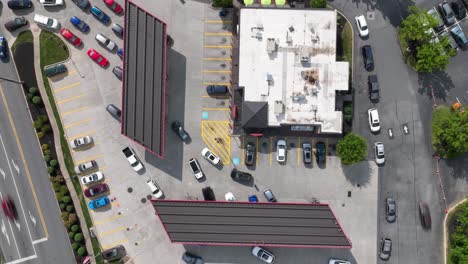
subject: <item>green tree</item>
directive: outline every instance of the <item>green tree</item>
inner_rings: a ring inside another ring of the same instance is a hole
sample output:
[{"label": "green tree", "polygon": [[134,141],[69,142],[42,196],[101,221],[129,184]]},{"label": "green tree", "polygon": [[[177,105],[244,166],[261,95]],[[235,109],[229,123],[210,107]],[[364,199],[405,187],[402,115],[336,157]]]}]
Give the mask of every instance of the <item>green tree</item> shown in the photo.
[{"label": "green tree", "polygon": [[439,106],[434,112],[432,118],[432,143],[433,147],[438,154],[447,157],[453,157],[468,152],[468,114],[451,111],[451,109],[444,106]]},{"label": "green tree", "polygon": [[79,245],[78,243],[72,243],[71,245],[73,250],[74,250],[78,249]]},{"label": "green tree", "polygon": [[401,24],[401,33],[404,38],[412,41],[421,42],[427,42],[433,37],[431,29],[438,25],[438,21],[434,17],[427,13],[426,9],[421,9],[415,6],[409,7],[410,15],[408,15],[406,19],[403,20]]},{"label": "green tree", "polygon": [[82,246],[83,247],[80,247],[77,251],[78,255],[83,256],[86,254],[86,248]]},{"label": "green tree", "polygon": [[71,226],[71,231],[76,232],[80,229],[79,225],[75,225]]},{"label": "green tree", "polygon": [[213,5],[216,7],[231,7],[232,5],[232,0],[213,0]]},{"label": "green tree", "polygon": [[313,8],[326,8],[327,2],[327,0],[310,0],[310,6]]},{"label": "green tree", "polygon": [[53,175],[55,172],[55,171],[54,167],[50,166],[46,168],[48,169],[47,170],[49,175]]},{"label": "green tree", "polygon": [[62,202],[66,204],[72,203],[71,202],[71,197],[69,196],[65,196],[62,198]]},{"label": "green tree", "polygon": [[55,159],[52,159],[49,164],[51,166],[55,168],[56,166],[57,168],[58,163],[59,162]]},{"label": "green tree", "polygon": [[51,131],[51,126],[48,124],[44,124],[41,128],[41,132],[43,132],[45,134],[50,131]]},{"label": "green tree", "polygon": [[34,96],[32,99],[32,103],[36,105],[40,105],[42,104],[42,100],[41,97],[37,96]]},{"label": "green tree", "polygon": [[429,42],[417,47],[417,52],[416,57],[417,61],[416,66],[416,70],[419,72],[432,72],[442,70],[444,70],[450,62],[450,57],[444,50],[444,46],[439,42]]},{"label": "green tree", "polygon": [[344,137],[337,145],[337,153],[344,165],[349,165],[361,161],[367,156],[367,144],[366,140],[362,137],[354,133],[350,133]]},{"label": "green tree", "polygon": [[39,91],[37,87],[30,87],[29,89],[29,93],[33,95],[37,95]]},{"label": "green tree", "polygon": [[76,242],[80,242],[83,241],[84,237],[82,233],[76,233],[74,237],[74,239]]}]

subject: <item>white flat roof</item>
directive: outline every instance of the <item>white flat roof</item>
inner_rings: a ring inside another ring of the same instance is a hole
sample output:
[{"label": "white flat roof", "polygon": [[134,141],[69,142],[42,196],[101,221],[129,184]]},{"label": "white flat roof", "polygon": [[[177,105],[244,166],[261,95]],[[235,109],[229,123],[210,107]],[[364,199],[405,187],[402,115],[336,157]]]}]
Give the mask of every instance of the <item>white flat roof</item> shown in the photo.
[{"label": "white flat roof", "polygon": [[339,90],[348,90],[349,67],[348,62],[336,62],[336,24],[337,15],[335,10],[311,10],[289,9],[241,8],[240,13],[240,20],[239,33],[240,37],[239,66],[239,86],[244,88],[244,101],[267,101],[269,109],[268,118],[269,126],[278,126],[282,124],[299,125],[321,125],[321,132],[336,133],[342,133],[342,111],[335,111],[335,92]]}]

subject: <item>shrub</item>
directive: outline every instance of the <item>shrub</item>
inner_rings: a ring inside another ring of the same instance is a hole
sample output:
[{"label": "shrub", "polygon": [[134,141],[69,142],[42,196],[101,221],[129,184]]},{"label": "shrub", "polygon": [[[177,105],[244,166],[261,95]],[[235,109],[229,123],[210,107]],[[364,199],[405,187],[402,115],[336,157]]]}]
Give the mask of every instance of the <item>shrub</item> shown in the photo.
[{"label": "shrub", "polygon": [[45,155],[44,157],[44,161],[47,163],[49,163],[50,159],[51,161],[51,156],[49,155]]},{"label": "shrub", "polygon": [[64,223],[65,223],[67,222],[69,217],[69,213],[64,211],[64,212],[61,213],[61,217]]},{"label": "shrub", "polygon": [[80,247],[77,251],[78,255],[83,256],[86,254],[86,248],[82,246],[83,247]]},{"label": "shrub", "polygon": [[66,211],[69,212],[73,212],[74,210],[74,206],[73,205],[70,205],[66,206]]},{"label": "shrub", "polygon": [[76,232],[80,229],[79,225],[75,225],[71,226],[71,231]]},{"label": "shrub", "polygon": [[70,196],[64,196],[63,198],[62,196],[62,200],[61,198],[62,202],[64,202],[65,204],[69,204],[71,201],[71,200]]},{"label": "shrub", "polygon": [[49,163],[49,165],[55,168],[56,166],[57,168],[58,163],[59,162],[55,159],[52,159]]},{"label": "shrub", "polygon": [[37,96],[34,96],[32,99],[32,103],[36,105],[40,105],[42,104],[42,100],[41,97]]},{"label": "shrub", "polygon": [[53,167],[49,166],[47,168],[48,174],[52,176],[55,172],[55,169]]},{"label": "shrub", "polygon": [[29,93],[33,95],[37,95],[39,93],[39,89],[36,87],[30,87],[28,91],[29,91]]},{"label": "shrub", "polygon": [[[56,193],[59,193],[61,185],[61,184],[57,182],[53,182],[53,188]],[[52,178],[51,176],[50,178]]]},{"label": "shrub", "polygon": [[69,226],[73,225],[73,224],[77,223],[77,221],[78,219],[76,214],[74,213],[70,213],[68,218],[68,222]]},{"label": "shrub", "polygon": [[74,241],[79,242],[83,241],[84,237],[82,233],[76,233],[74,237]]},{"label": "shrub", "polygon": [[44,134],[50,131],[51,131],[51,126],[48,124],[44,124],[41,128],[41,130]]},{"label": "shrub", "polygon": [[33,122],[33,125],[36,130],[40,129],[42,125],[42,123],[38,120],[37,120]]},{"label": "shrub", "polygon": [[68,234],[69,238],[72,239],[74,237],[75,233],[75,232],[70,231]]},{"label": "shrub", "polygon": [[33,94],[27,93],[27,97],[28,101],[32,102],[32,98],[35,96]]},{"label": "shrub", "polygon": [[42,124],[47,123],[49,120],[47,115],[40,115],[38,118],[38,120],[40,120]]},{"label": "shrub", "polygon": [[343,112],[344,120],[349,123],[350,122],[352,121],[352,105],[350,104],[345,104],[343,110]]},{"label": "shrub", "polygon": [[[73,250],[77,250],[77,249],[79,246],[79,244],[75,242],[76,243],[72,243],[71,245]],[[73,238],[72,236],[71,238]]]},{"label": "shrub", "polygon": [[60,193],[63,195],[67,195],[69,192],[68,187],[65,185],[61,185],[60,188]]},{"label": "shrub", "polygon": [[[60,203],[59,206],[62,211],[66,208],[66,204],[64,203]],[[59,199],[58,195],[57,194],[57,199]]]},{"label": "shrub", "polygon": [[326,8],[327,1],[325,0],[310,0],[310,6],[313,8]]},{"label": "shrub", "polygon": [[44,135],[44,133],[42,132],[37,132],[37,136],[40,140]]},{"label": "shrub", "polygon": [[42,144],[41,147],[42,151],[50,149],[50,146],[47,144]]},{"label": "shrub", "polygon": [[217,7],[231,7],[232,5],[232,0],[213,0],[213,5]]},{"label": "shrub", "polygon": [[[42,151],[44,152],[44,155],[50,155],[51,154],[51,150],[49,149],[47,150]],[[41,132],[40,131],[40,133],[41,133]]]}]

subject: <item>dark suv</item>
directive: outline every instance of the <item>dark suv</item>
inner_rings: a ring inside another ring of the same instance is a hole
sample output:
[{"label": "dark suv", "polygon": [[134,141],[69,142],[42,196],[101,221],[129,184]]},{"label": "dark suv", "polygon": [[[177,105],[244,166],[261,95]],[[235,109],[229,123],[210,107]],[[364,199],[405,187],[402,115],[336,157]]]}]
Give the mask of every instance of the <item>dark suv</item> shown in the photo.
[{"label": "dark suv", "polygon": [[369,75],[368,77],[369,95],[369,99],[374,102],[375,102],[379,101],[380,97],[379,92],[379,86],[378,82],[377,75]]},{"label": "dark suv", "polygon": [[325,163],[326,152],[326,148],[325,143],[321,142],[317,142],[316,145],[316,159],[318,164]]},{"label": "dark suv", "polygon": [[454,13],[456,18],[460,20],[461,19],[465,18],[466,14],[466,10],[462,2],[462,0],[456,0],[452,2],[451,1],[450,5]]},{"label": "dark suv", "polygon": [[215,201],[216,199],[215,200],[215,195],[211,187],[208,186],[208,187],[203,188],[202,190],[203,196],[205,201]]},{"label": "dark suv", "polygon": [[372,71],[374,68],[374,63],[372,49],[370,45],[366,45],[362,47],[362,52],[364,60],[364,66],[367,71]]},{"label": "dark suv", "polygon": [[253,178],[251,174],[249,173],[243,172],[236,169],[232,169],[231,174],[231,176],[232,180],[243,183],[251,183],[253,180]]},{"label": "dark suv", "polygon": [[254,144],[250,143],[249,142],[246,146],[245,159],[245,165],[250,166],[254,164],[255,158],[256,149]]}]

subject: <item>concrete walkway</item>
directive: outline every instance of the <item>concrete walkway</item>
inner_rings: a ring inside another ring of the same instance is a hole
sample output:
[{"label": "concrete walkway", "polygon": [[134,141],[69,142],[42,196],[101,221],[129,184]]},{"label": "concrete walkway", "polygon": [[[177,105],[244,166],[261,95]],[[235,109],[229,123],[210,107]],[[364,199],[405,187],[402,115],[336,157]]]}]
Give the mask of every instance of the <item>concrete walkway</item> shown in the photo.
[{"label": "concrete walkway", "polygon": [[31,24],[31,30],[33,34],[34,44],[34,65],[37,82],[40,93],[47,111],[54,136],[54,142],[57,158],[59,162],[62,174],[64,178],[74,204],[77,215],[80,221],[80,226],[85,239],[85,243],[88,254],[91,258],[91,263],[96,263],[93,250],[89,231],[86,224],[79,198],[75,190],[70,177],[66,168],[61,146],[59,129],[49,100],[44,99],[48,98],[42,78],[42,73],[40,65],[40,56],[39,35],[41,30]]}]

